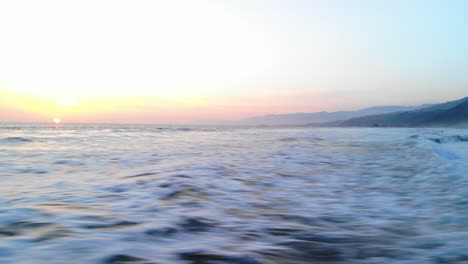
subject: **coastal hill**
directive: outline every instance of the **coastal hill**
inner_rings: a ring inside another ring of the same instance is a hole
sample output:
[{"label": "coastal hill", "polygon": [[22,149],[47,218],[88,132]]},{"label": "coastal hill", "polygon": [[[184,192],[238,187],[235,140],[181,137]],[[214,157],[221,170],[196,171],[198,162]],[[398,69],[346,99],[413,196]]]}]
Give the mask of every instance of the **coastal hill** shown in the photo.
[{"label": "coastal hill", "polygon": [[275,114],[261,116],[257,116],[245,119],[235,120],[200,120],[196,122],[196,124],[211,125],[266,125],[270,126],[279,125],[304,125],[310,123],[324,123],[364,116],[389,113],[401,111],[410,111],[429,107],[433,104],[423,104],[425,105],[413,106],[379,106],[367,108],[355,111],[320,112],[312,113]]},{"label": "coastal hill", "polygon": [[353,118],[342,121],[337,121],[319,124],[308,124],[312,126],[348,127],[439,127],[443,126],[456,127],[468,127],[468,97],[458,100],[435,105],[412,111],[401,111],[394,113],[371,115]]}]

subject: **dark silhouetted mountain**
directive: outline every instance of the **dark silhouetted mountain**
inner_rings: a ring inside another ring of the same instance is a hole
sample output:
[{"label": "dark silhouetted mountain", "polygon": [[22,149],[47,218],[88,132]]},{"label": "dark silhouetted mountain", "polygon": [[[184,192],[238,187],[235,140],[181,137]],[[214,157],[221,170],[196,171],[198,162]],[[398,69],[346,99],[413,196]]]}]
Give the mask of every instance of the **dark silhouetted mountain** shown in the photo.
[{"label": "dark silhouetted mountain", "polygon": [[412,111],[402,111],[394,113],[364,116],[342,121],[338,121],[320,124],[312,124],[310,125],[323,126],[358,127],[414,127],[449,126],[464,127],[468,125],[468,97],[459,100],[447,102],[442,104],[435,105],[421,109]]}]

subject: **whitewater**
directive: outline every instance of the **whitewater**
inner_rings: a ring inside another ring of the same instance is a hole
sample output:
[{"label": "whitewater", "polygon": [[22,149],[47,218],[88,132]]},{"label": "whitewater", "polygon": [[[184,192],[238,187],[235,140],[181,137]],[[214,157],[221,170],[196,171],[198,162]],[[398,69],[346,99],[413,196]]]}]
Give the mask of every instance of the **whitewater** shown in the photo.
[{"label": "whitewater", "polygon": [[468,130],[435,128],[320,128],[298,127],[237,127],[85,124],[26,124],[4,123],[0,125],[0,263],[101,263],[105,264],[130,263],[258,264],[295,263],[468,263]]}]

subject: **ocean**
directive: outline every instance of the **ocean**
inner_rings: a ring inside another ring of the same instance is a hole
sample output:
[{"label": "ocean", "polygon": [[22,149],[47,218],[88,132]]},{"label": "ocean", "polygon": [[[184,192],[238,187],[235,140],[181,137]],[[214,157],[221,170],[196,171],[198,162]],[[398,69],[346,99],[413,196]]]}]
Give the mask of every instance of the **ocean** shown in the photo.
[{"label": "ocean", "polygon": [[0,263],[87,263],[229,264],[329,263],[468,263],[468,130],[463,129],[258,127],[175,126],[88,124],[28,124],[4,123],[0,126]]}]

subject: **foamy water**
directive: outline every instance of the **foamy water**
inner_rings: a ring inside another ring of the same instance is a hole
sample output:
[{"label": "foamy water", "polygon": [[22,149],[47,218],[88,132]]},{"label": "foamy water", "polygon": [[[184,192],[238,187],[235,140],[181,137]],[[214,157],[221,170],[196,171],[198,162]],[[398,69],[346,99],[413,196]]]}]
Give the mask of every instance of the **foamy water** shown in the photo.
[{"label": "foamy water", "polygon": [[468,263],[468,131],[452,129],[393,129],[237,128],[117,125],[64,125],[60,128],[38,124],[1,124],[0,129],[0,263],[227,263],[242,264],[273,263]]}]

